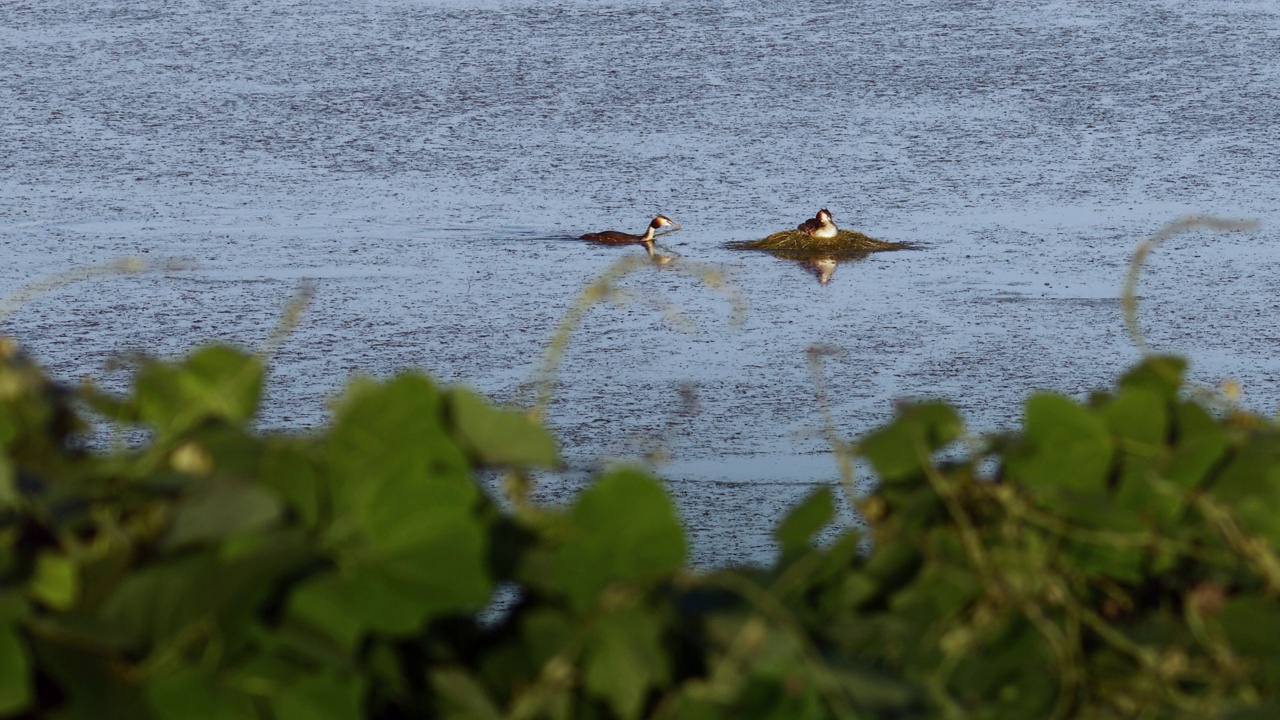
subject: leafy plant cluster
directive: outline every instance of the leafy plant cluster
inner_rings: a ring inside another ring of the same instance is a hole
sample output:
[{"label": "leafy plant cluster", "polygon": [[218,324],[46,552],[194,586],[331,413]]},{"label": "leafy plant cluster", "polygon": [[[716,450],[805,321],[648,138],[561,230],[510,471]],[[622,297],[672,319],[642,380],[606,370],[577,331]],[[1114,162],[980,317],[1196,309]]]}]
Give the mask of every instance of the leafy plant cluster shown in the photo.
[{"label": "leafy plant cluster", "polygon": [[[352,381],[324,431],[294,435],[256,432],[251,425],[264,379],[260,359],[226,347],[202,347],[180,362],[146,361],[128,397],[57,386],[5,339],[0,354],[0,715],[69,718],[1041,718],[1280,717],[1280,434],[1272,421],[1188,397],[1177,359],[1151,358],[1084,404],[1053,393],[1030,397],[1021,431],[983,440],[967,439],[957,413],[940,402],[905,407],[893,422],[843,450],[866,458],[879,476],[878,490],[858,501],[869,534],[848,530],[820,546],[813,537],[833,520],[836,496],[823,489],[792,510],[775,529],[781,552],[772,567],[696,573],[685,568],[685,536],[661,483],[631,468],[605,472],[567,508],[540,508],[523,501],[530,471],[557,463],[553,439],[527,415],[494,407],[464,387],[441,387],[420,374]],[[149,433],[142,446],[84,449],[88,414]],[[477,478],[483,467],[506,472],[511,500],[490,498]],[[508,606],[481,611],[501,588],[513,598]]]}]

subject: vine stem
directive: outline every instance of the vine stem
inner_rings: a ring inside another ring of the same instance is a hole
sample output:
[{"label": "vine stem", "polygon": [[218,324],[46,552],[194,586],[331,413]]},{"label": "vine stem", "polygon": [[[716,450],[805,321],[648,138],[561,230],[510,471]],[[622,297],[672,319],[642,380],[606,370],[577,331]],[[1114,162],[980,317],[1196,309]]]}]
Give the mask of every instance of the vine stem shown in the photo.
[{"label": "vine stem", "polygon": [[1173,236],[1201,228],[1219,231],[1246,231],[1256,229],[1260,224],[1258,220],[1245,220],[1222,218],[1209,215],[1189,215],[1169,222],[1140,242],[1132,257],[1122,292],[1121,298],[1126,324],[1131,340],[1142,354],[1146,355],[1152,352],[1143,335],[1138,320],[1138,305],[1137,290],[1143,266],[1154,249]]},{"label": "vine stem", "polygon": [[299,325],[302,316],[314,297],[315,293],[314,285],[309,281],[305,281],[291,297],[284,310],[280,319],[270,335],[256,353],[264,365],[271,356],[275,354],[295,328]]},{"label": "vine stem", "polygon": [[21,287],[0,301],[0,323],[23,306],[40,296],[66,286],[101,278],[119,275],[136,274],[147,271],[147,265],[141,258],[131,257],[98,264],[74,268],[40,278]]},{"label": "vine stem", "polygon": [[[681,259],[677,262],[659,263],[648,257],[630,256],[619,259],[609,266],[579,294],[559,324],[549,343],[541,364],[534,375],[537,392],[530,413],[537,420],[544,419],[554,392],[555,378],[562,363],[574,330],[578,327],[589,310],[603,301],[625,302],[634,299],[618,287],[617,283],[628,275],[644,267],[657,265],[684,273],[699,280],[711,290],[724,294],[732,306],[730,321],[733,327],[740,327],[744,322],[747,308],[745,298],[737,288],[727,281],[722,272],[710,266]],[[659,308],[667,319],[678,327],[695,329],[674,304],[659,302]]]},{"label": "vine stem", "polygon": [[840,353],[840,349],[832,346],[814,344],[806,350],[809,366],[814,384],[815,396],[822,418],[824,435],[835,456],[840,474],[843,492],[850,508],[856,512],[856,470],[849,449],[849,445],[838,433],[830,406],[823,373],[823,357]]}]

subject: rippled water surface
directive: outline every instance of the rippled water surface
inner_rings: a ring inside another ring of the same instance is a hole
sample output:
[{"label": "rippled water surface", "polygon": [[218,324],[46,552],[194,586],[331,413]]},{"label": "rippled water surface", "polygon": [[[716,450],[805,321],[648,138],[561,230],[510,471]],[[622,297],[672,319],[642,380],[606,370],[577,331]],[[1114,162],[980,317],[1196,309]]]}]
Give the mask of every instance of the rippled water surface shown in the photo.
[{"label": "rippled water surface", "polygon": [[[623,282],[635,303],[594,308],[572,338],[550,414],[572,472],[543,481],[544,496],[563,500],[601,460],[663,449],[671,462],[660,467],[694,534],[698,562],[719,563],[766,556],[767,530],[783,507],[837,474],[825,448],[806,348],[827,346],[824,380],[838,428],[852,437],[886,420],[900,397],[950,396],[980,430],[1015,424],[1026,392],[1044,386],[1082,395],[1136,359],[1115,300],[1135,241],[1177,215],[1198,211],[1263,220],[1257,233],[1182,235],[1158,250],[1142,280],[1142,321],[1153,345],[1191,355],[1197,380],[1239,379],[1251,407],[1271,411],[1280,397],[1280,250],[1276,225],[1280,177],[1280,8],[1270,2],[745,2],[123,2],[0,3],[0,289],[76,266],[126,256],[193,261],[193,269],[88,282],[47,293],[2,323],[61,378],[106,377],[108,358],[141,349],[173,355],[210,336],[257,347],[300,282],[313,278],[317,298],[273,362],[264,427],[319,425],[347,375],[415,366],[510,401],[535,369],[554,330],[582,288],[614,260],[643,250],[591,246],[570,238],[607,227],[637,232],[659,211],[685,226],[663,243],[677,262],[644,268]],[[823,206],[843,225],[918,248],[823,268],[722,247],[793,226]],[[679,270],[693,260],[725,270],[750,309],[737,327],[730,301]],[[663,304],[678,306],[697,329],[682,331],[663,318]]]}]

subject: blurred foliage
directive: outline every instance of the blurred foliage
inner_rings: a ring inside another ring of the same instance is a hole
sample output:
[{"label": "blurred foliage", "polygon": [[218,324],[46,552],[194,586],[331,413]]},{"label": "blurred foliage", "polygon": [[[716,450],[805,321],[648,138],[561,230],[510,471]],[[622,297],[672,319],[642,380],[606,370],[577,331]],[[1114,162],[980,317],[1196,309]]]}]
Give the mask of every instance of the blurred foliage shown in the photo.
[{"label": "blurred foliage", "polygon": [[[264,382],[260,359],[226,347],[206,347],[177,362],[147,361],[126,398],[54,384],[8,340],[0,340],[0,715],[69,718],[1066,718],[1260,718],[1280,715],[1280,434],[1272,420],[1187,398],[1179,360],[1152,357],[1085,403],[1047,392],[1030,398],[1022,430],[962,445],[962,420],[941,402],[904,407],[894,421],[844,450],[864,456],[879,476],[878,489],[859,503],[870,534],[846,530],[814,540],[835,518],[835,497],[824,488],[794,508],[776,527],[779,556],[771,567],[695,573],[685,568],[685,537],[673,506],[657,480],[627,468],[603,474],[567,508],[549,509],[490,497],[478,479],[493,469],[516,478],[556,463],[555,444],[538,422],[417,374],[351,382],[325,431],[292,435],[257,432],[251,424]],[[89,449],[84,439],[89,417],[146,431],[144,444]]]}]

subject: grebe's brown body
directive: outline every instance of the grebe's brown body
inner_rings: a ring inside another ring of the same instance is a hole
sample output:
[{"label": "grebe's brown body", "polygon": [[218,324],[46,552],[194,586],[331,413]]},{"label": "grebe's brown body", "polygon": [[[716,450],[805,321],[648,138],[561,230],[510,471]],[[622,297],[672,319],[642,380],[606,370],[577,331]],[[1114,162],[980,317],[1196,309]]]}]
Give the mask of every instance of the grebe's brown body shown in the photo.
[{"label": "grebe's brown body", "polygon": [[836,237],[838,230],[829,211],[824,208],[819,211],[815,217],[806,220],[796,227],[797,229],[817,239],[830,239]]},{"label": "grebe's brown body", "polygon": [[633,234],[610,230],[596,233],[583,234],[580,239],[609,244],[649,244],[653,242],[655,230],[665,227],[671,227],[676,230],[682,228],[664,215],[659,215],[651,221],[643,235]]}]

